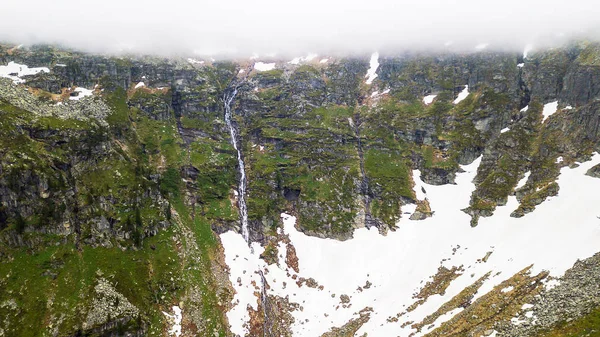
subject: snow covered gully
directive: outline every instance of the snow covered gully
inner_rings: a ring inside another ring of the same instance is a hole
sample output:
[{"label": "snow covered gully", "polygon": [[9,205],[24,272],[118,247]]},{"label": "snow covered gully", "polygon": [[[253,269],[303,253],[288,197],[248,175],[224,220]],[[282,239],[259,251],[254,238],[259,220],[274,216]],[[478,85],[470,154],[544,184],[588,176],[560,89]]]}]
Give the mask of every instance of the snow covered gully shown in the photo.
[{"label": "snow covered gully", "polygon": [[[333,327],[339,327],[356,317],[362,308],[373,308],[370,318],[357,332],[358,337],[366,332],[370,336],[420,336],[432,330],[418,332],[405,322],[420,322],[486,273],[491,272],[473,299],[479,298],[532,263],[532,275],[546,269],[551,277],[559,277],[579,259],[586,258],[597,252],[600,235],[597,206],[600,202],[600,179],[585,176],[587,170],[600,162],[600,154],[595,154],[590,161],[582,163],[576,168],[563,167],[557,182],[560,187],[559,195],[549,198],[533,212],[521,218],[510,217],[510,213],[519,205],[516,196],[510,196],[507,204],[498,208],[493,216],[480,219],[478,227],[470,228],[470,217],[460,209],[467,207],[474,187],[473,181],[482,158],[461,167],[464,171],[456,176],[456,185],[433,186],[421,181],[418,170],[413,173],[418,199],[428,198],[435,215],[425,220],[413,221],[403,217],[398,224],[398,229],[383,236],[375,229],[360,228],[355,231],[352,239],[343,242],[308,236],[295,228],[296,217],[282,213],[283,226],[278,233],[289,238],[289,243],[279,242],[277,263],[269,265],[259,257],[264,249],[257,243],[247,244],[239,234],[230,231],[221,235],[226,262],[230,269],[230,279],[236,291],[232,309],[227,313],[233,334],[245,336],[248,331],[249,307],[257,311],[260,295],[278,296],[298,304],[300,309],[290,312],[295,320],[291,327],[293,336],[319,336]],[[464,270],[451,283],[443,295],[435,294],[408,313],[406,309],[415,302],[414,296],[441,266],[448,268],[461,266]],[[298,262],[298,273],[286,263],[287,247],[290,243],[294,247]],[[436,328],[463,310],[458,308],[439,317],[431,327]],[[310,287],[296,281],[300,279],[314,279],[319,287]],[[262,277],[269,286],[261,292]],[[396,321],[389,320],[402,312],[406,312]],[[528,179],[527,174],[519,186]]]}]

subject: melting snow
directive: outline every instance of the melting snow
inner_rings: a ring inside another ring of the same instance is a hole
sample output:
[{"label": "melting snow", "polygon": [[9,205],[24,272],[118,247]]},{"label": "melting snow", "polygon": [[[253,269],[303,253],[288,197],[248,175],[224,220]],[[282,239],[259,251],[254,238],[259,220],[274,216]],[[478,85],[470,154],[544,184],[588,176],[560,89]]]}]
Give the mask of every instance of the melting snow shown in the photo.
[{"label": "melting snow", "polygon": [[49,73],[51,71],[46,67],[30,68],[26,65],[16,63],[11,61],[5,66],[0,66],[0,77],[8,78],[17,84],[26,82],[22,77],[24,76],[37,74],[41,72],[45,72]]},{"label": "melting snow", "polygon": [[526,112],[528,109],[528,105],[526,106],[519,111],[521,112]]},{"label": "melting snow", "polygon": [[524,67],[524,63],[521,63],[517,64],[517,67],[521,68]]},{"label": "melting snow", "polygon": [[135,85],[135,89],[142,87],[146,86],[145,85],[145,83],[143,82],[139,82],[139,83]]},{"label": "melting snow", "polygon": [[274,69],[276,64],[277,63],[272,63],[256,62],[254,65],[254,69],[258,71],[269,71]]},{"label": "melting snow", "polygon": [[522,188],[527,182],[531,173],[531,171],[527,171],[522,179],[520,179],[515,188],[515,190]]},{"label": "melting snow", "polygon": [[465,85],[464,89],[459,93],[457,97],[453,102],[455,104],[457,104],[466,98],[469,94],[468,85]]},{"label": "melting snow", "polygon": [[376,72],[379,66],[379,64],[378,60],[379,56],[378,52],[376,52],[371,55],[370,64],[370,68],[369,68],[365,77],[367,78],[366,83],[367,84],[371,84],[376,77],[378,76]]},{"label": "melting snow", "polygon": [[424,97],[423,96],[423,101],[425,105],[428,105],[432,103],[434,99],[437,95],[428,95]]},{"label": "melting snow", "polygon": [[[521,218],[511,218],[510,213],[519,206],[515,196],[510,196],[506,205],[498,207],[493,216],[480,219],[478,227],[469,227],[470,217],[460,210],[468,206],[474,186],[473,182],[481,157],[469,165],[461,166],[464,171],[456,175],[456,185],[435,186],[424,183],[417,172],[413,171],[416,191],[420,199],[426,197],[420,187],[425,187],[434,216],[421,221],[411,221],[404,217],[398,224],[398,229],[383,236],[375,229],[360,228],[354,231],[352,240],[342,241],[307,236],[295,228],[296,217],[282,213],[284,227],[280,234],[287,234],[296,251],[299,263],[299,274],[292,270],[285,262],[284,243],[279,245],[279,263],[268,266],[258,257],[263,250],[257,243],[252,244],[253,254],[240,234],[229,231],[221,235],[226,261],[230,269],[230,278],[235,288],[234,306],[227,314],[234,333],[244,335],[247,331],[244,325],[248,318],[247,305],[256,309],[257,299],[254,292],[259,290],[252,283],[261,284],[257,268],[265,272],[269,294],[285,297],[304,308],[291,313],[296,319],[290,330],[294,336],[317,336],[356,317],[358,311],[368,306],[374,309],[370,320],[362,326],[357,335],[368,332],[369,336],[407,336],[415,332],[409,325],[401,325],[408,321],[419,322],[480,277],[492,270],[492,276],[483,284],[477,296],[484,294],[532,263],[532,274],[547,269],[552,277],[559,277],[578,259],[589,257],[599,250],[600,232],[596,215],[597,206],[600,202],[600,180],[584,175],[587,170],[600,162],[600,156],[596,152],[591,160],[574,169],[563,167],[557,181],[560,187],[559,195],[537,206],[536,210]],[[387,319],[405,311],[416,300],[412,297],[435,272],[441,264],[447,268],[463,265],[469,270],[456,278],[446,290],[445,295],[433,295],[414,310],[403,315],[397,323],[389,323]],[[314,278],[323,289],[297,285],[297,277]],[[342,294],[349,295],[352,307],[345,307],[339,302]],[[493,253],[485,263],[475,263],[491,249]],[[457,312],[453,312],[437,319],[443,321]],[[414,335],[424,335],[427,330]],[[364,287],[368,280],[370,287]]]},{"label": "melting snow", "polygon": [[560,156],[556,159],[555,163],[558,164],[562,163],[564,160],[565,159],[561,156]]},{"label": "melting snow", "polygon": [[[415,192],[417,200],[425,200],[426,198],[426,194],[425,185],[420,178],[421,174],[420,170],[413,170],[413,178],[415,182]],[[419,177],[419,179],[416,178]]]},{"label": "melting snow", "polygon": [[89,89],[78,87],[74,89],[74,92],[78,92],[78,95],[76,96],[70,96],[69,99],[72,100],[79,100],[85,97],[92,96],[94,91]]},{"label": "melting snow", "polygon": [[507,132],[511,129],[508,127],[503,128],[500,132],[503,133]]},{"label": "melting snow", "polygon": [[170,335],[174,335],[177,337],[181,336],[182,331],[181,333],[182,326],[181,328],[182,316],[182,310],[177,306],[173,306],[172,309],[174,313],[173,315],[169,314],[170,313],[163,312],[164,315],[168,318],[173,321],[173,324],[171,328],[168,332]]},{"label": "melting snow", "polygon": [[543,118],[542,123],[550,116],[557,112],[558,105],[558,101],[553,101],[555,102],[551,102],[544,105],[542,113],[543,114]]}]

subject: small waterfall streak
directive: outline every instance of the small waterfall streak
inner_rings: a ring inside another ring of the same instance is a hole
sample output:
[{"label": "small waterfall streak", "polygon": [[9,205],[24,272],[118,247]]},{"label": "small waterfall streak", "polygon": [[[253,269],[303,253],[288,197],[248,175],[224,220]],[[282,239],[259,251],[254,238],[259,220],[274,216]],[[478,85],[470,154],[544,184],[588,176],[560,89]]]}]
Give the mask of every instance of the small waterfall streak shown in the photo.
[{"label": "small waterfall streak", "polygon": [[[225,114],[224,118],[227,126],[229,128],[232,144],[237,153],[238,165],[240,173],[240,181],[238,185],[238,207],[240,212],[242,235],[247,244],[250,245],[248,225],[248,217],[246,201],[246,189],[247,183],[245,169],[245,164],[243,160],[241,149],[238,147],[241,143],[239,134],[232,121],[232,110],[231,106],[237,94],[237,86],[234,86],[232,91],[226,91],[223,96]],[[263,314],[264,318],[263,329],[263,336],[272,336],[268,323],[269,319],[268,317],[269,311],[268,307],[267,282],[263,272],[259,267],[258,272],[260,276],[262,285],[261,294],[261,300],[263,304]],[[254,250],[251,245],[251,254],[254,254]],[[253,69],[251,68],[245,73],[247,74]]]},{"label": "small waterfall streak", "polygon": [[246,182],[245,166],[242,155],[241,149],[239,148],[239,144],[241,144],[238,132],[234,126],[232,120],[232,114],[231,105],[237,93],[237,88],[235,88],[230,93],[225,93],[223,98],[224,102],[225,116],[225,121],[230,131],[231,141],[234,148],[237,152],[238,165],[240,174],[240,181],[238,185],[238,206],[240,211],[242,235],[245,241],[249,244],[248,218],[246,200]]}]

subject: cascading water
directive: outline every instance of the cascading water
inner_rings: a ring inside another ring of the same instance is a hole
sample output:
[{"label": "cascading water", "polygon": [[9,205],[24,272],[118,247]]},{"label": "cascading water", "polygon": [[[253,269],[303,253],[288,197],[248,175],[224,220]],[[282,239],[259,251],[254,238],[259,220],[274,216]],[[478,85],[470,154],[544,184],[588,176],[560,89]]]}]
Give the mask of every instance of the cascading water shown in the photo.
[{"label": "cascading water", "polygon": [[230,131],[231,139],[234,149],[237,151],[238,165],[240,173],[240,181],[238,185],[238,205],[240,212],[242,231],[242,235],[245,241],[249,244],[248,218],[245,194],[246,196],[246,182],[245,165],[243,160],[241,151],[238,146],[240,143],[238,131],[234,126],[232,122],[232,116],[231,105],[237,93],[237,87],[234,87],[232,91],[228,92],[226,91],[223,98],[224,102],[225,116],[225,121]]},{"label": "cascading water", "polygon": [[[238,165],[240,173],[240,181],[238,185],[238,206],[240,213],[242,231],[242,235],[247,244],[250,244],[248,225],[248,218],[246,200],[246,182],[245,165],[239,144],[241,144],[239,134],[232,121],[232,112],[231,105],[237,93],[237,86],[234,86],[231,91],[226,91],[223,96],[225,115],[225,122],[230,131],[231,140],[234,148],[237,151]],[[257,271],[261,278],[262,285],[261,298],[263,305],[263,314],[264,318],[263,329],[263,336],[271,336],[269,325],[268,313],[269,313],[268,307],[267,284],[263,271],[259,268]],[[251,247],[251,253],[254,254],[254,251]],[[246,72],[248,74],[251,69]]]}]

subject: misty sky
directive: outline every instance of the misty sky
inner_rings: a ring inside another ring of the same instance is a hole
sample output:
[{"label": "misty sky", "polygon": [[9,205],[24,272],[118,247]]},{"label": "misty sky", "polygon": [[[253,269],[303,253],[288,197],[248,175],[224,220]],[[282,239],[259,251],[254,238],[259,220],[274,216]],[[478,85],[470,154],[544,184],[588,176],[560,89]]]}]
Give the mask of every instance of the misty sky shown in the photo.
[{"label": "misty sky", "polygon": [[482,43],[490,43],[489,48],[520,48],[529,43],[540,45],[556,38],[582,34],[593,35],[593,31],[600,31],[600,6],[595,0],[438,0],[422,1],[392,0],[346,1],[307,0],[299,1],[277,0],[224,0],[202,1],[180,0],[111,0],[89,1],[65,0],[0,0],[0,40],[17,43],[58,43],[84,50],[111,52],[125,51],[161,54],[196,52],[202,54],[226,53],[240,56],[274,53],[291,55],[309,52],[324,53],[365,53],[377,50],[397,50],[429,48],[442,49],[446,43],[452,41],[452,48],[471,49]]}]

